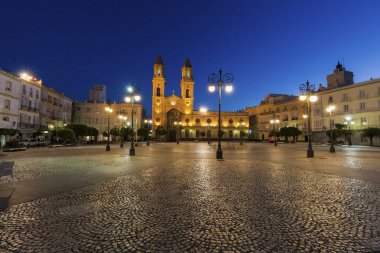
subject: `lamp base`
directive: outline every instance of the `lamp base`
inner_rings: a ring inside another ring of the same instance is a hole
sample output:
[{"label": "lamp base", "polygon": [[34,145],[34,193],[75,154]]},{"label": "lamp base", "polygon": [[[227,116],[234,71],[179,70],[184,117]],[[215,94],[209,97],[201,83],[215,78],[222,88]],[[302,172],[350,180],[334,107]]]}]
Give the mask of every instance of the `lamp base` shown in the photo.
[{"label": "lamp base", "polygon": [[335,153],[335,149],[334,146],[330,146],[330,153]]},{"label": "lamp base", "polygon": [[108,143],[106,146],[106,151],[110,151],[110,145]]},{"label": "lamp base", "polygon": [[314,151],[310,149],[308,149],[307,152],[307,158],[313,158],[314,156]]},{"label": "lamp base", "polygon": [[134,156],[135,154],[135,150],[132,146],[132,148],[130,148],[130,156]]},{"label": "lamp base", "polygon": [[216,159],[221,160],[223,159],[223,154],[222,150],[217,150],[216,153]]}]

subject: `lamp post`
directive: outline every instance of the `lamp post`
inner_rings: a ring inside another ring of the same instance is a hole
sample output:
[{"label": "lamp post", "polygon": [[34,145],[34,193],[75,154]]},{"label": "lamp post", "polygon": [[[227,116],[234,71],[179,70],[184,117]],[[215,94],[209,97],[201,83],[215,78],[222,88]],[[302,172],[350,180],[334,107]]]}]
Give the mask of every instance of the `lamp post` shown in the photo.
[{"label": "lamp post", "polygon": [[179,122],[175,121],[174,123],[176,131],[176,143],[179,144],[178,137],[178,132],[177,134],[178,127],[177,127]]},{"label": "lamp post", "polygon": [[[119,115],[119,119],[121,120],[121,130],[123,127],[123,121],[126,121],[127,119],[127,117],[123,115]],[[122,132],[120,132],[120,148],[123,148],[124,136],[122,136]]]},{"label": "lamp post", "polygon": [[147,144],[149,147],[150,143],[149,142],[150,138],[150,134],[151,130],[150,131],[151,127],[152,121],[153,120],[149,119],[150,120],[146,119],[145,118],[144,123],[148,125],[148,137]]},{"label": "lamp post", "polygon": [[109,106],[106,107],[105,110],[108,114],[108,133],[107,140],[106,151],[110,151],[110,115],[113,111],[113,109],[111,107],[111,103],[108,103]]},{"label": "lamp post", "polygon": [[352,144],[351,134],[350,125],[353,125],[354,124],[354,120],[349,116],[345,117],[345,123],[343,124],[348,125],[349,136],[348,138],[349,146],[353,145]]},{"label": "lamp post", "polygon": [[239,128],[240,136],[240,145],[243,145],[243,141],[242,136],[243,138],[242,134],[243,136],[242,127],[244,127],[245,124],[243,120],[241,119],[239,123],[240,129]]},{"label": "lamp post", "polygon": [[222,69],[220,68],[219,72],[219,76],[213,73],[208,76],[208,80],[209,84],[208,88],[209,92],[214,92],[218,87],[218,148],[216,152],[216,159],[221,160],[223,159],[223,153],[221,147],[221,99],[222,89],[224,88],[227,93],[232,92],[233,88],[232,83],[233,79],[233,75],[229,73],[222,75]]},{"label": "lamp post", "polygon": [[332,132],[333,128],[332,119],[331,120],[332,111],[334,111],[336,107],[333,105],[331,105],[325,110],[329,113],[330,117],[330,153],[335,153],[335,148],[333,144],[333,130]]},{"label": "lamp post", "polygon": [[318,98],[315,94],[314,96],[315,91],[315,87],[308,82],[307,80],[305,84],[301,84],[299,87],[301,94],[299,97],[301,101],[306,101],[307,105],[308,125],[308,141],[307,158],[311,158],[314,157],[314,152],[312,149],[311,138],[312,134],[311,129],[311,103],[317,102]]},{"label": "lamp post", "polygon": [[134,91],[133,87],[129,86],[127,89],[127,90],[130,95],[125,97],[125,102],[130,103],[131,103],[132,107],[132,119],[131,117],[132,132],[131,145],[130,152],[130,156],[134,156],[135,155],[135,151],[133,137],[133,126],[134,120],[133,122],[134,114],[134,104],[135,100],[137,102],[141,100],[141,96],[134,92]]},{"label": "lamp post", "polygon": [[278,124],[280,122],[279,119],[275,119],[275,116],[273,112],[273,119],[270,120],[270,124],[272,124],[272,129],[274,136],[275,139],[274,146],[277,146],[277,137],[275,131],[275,124]]}]

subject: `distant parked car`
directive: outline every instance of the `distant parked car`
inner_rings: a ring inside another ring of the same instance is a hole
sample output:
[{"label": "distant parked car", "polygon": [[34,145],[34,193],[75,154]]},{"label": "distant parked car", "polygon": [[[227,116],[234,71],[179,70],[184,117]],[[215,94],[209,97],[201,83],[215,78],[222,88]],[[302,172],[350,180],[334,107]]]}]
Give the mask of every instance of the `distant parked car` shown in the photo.
[{"label": "distant parked car", "polygon": [[39,145],[39,143],[37,139],[30,139],[26,141],[19,142],[20,144],[25,146],[26,147],[35,147]]}]

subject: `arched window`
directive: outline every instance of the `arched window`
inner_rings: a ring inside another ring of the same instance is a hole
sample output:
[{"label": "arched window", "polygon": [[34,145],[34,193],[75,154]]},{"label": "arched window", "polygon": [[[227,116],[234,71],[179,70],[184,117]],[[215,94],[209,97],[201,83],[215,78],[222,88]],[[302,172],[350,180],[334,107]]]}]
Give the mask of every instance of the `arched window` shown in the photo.
[{"label": "arched window", "polygon": [[190,98],[189,93],[189,89],[186,89],[186,98]]},{"label": "arched window", "polygon": [[158,87],[156,91],[156,96],[160,96],[160,88]]}]

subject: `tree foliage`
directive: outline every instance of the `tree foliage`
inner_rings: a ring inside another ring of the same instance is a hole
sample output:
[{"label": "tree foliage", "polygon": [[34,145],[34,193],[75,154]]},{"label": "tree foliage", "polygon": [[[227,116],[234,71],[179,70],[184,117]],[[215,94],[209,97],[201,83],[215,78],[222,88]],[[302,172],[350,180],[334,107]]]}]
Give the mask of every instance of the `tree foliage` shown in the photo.
[{"label": "tree foliage", "polygon": [[378,137],[380,137],[380,128],[369,127],[369,128],[364,129],[362,130],[363,134],[364,137],[368,137],[370,140],[370,146],[373,146],[373,138],[377,136]]},{"label": "tree foliage", "polygon": [[293,140],[296,141],[297,137],[302,134],[302,131],[295,127],[282,127],[278,133],[279,136],[284,136],[286,141],[288,140],[288,137],[293,137]]},{"label": "tree foliage", "polygon": [[162,136],[167,134],[167,130],[162,126],[158,126],[155,131],[157,135]]},{"label": "tree foliage", "polygon": [[75,138],[75,134],[73,130],[69,128],[70,129],[61,129],[57,130],[56,134],[57,134],[58,137],[63,139],[64,141],[69,140],[73,140]]},{"label": "tree foliage", "polygon": [[145,128],[139,128],[137,131],[137,135],[142,139],[147,139],[149,131],[148,133],[148,130]]},{"label": "tree foliage", "polygon": [[18,133],[18,130],[16,129],[10,129],[4,128],[0,128],[0,135],[6,135],[13,136]]},{"label": "tree foliage", "polygon": [[119,129],[119,135],[122,139],[123,137],[123,140],[127,140],[129,137],[129,136],[133,135],[132,129],[129,127],[123,127]]}]

